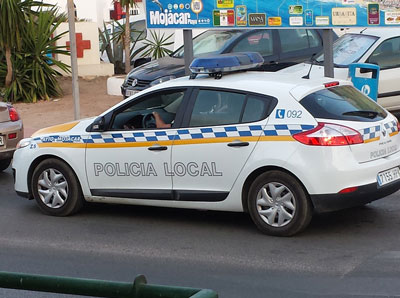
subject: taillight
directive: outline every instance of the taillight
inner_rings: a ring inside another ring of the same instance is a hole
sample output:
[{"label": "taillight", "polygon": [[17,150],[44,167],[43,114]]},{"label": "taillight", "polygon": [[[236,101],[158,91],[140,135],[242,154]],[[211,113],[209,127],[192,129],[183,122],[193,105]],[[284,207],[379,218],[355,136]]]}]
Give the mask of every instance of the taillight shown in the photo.
[{"label": "taillight", "polygon": [[8,139],[13,139],[17,138],[17,133],[12,133],[8,134]]},{"label": "taillight", "polygon": [[339,84],[339,82],[337,81],[332,82],[326,83],[324,84],[325,88],[329,88],[331,87],[338,86]]},{"label": "taillight", "polygon": [[397,127],[397,131],[400,132],[400,123],[397,119],[396,121]]},{"label": "taillight", "polygon": [[15,108],[11,106],[8,106],[9,116],[11,121],[18,121],[20,119],[18,114]]},{"label": "taillight", "polygon": [[311,130],[303,132],[293,135],[293,138],[301,143],[306,145],[319,146],[341,146],[348,145],[359,144],[363,143],[363,138],[359,132],[351,128],[344,126],[336,124],[326,123],[318,123],[317,127]]}]

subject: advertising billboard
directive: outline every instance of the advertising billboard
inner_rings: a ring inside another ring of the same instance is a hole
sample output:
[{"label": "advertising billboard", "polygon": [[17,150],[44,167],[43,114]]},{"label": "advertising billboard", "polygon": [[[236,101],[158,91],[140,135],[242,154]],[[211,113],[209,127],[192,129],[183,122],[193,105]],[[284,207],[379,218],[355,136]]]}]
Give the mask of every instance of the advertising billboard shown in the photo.
[{"label": "advertising billboard", "polygon": [[381,0],[377,1],[353,0],[146,0],[147,28],[183,28],[187,29],[198,28],[231,28],[262,27],[295,28],[301,27],[314,28],[357,27],[377,27],[381,26],[388,27],[400,26],[400,0]]}]

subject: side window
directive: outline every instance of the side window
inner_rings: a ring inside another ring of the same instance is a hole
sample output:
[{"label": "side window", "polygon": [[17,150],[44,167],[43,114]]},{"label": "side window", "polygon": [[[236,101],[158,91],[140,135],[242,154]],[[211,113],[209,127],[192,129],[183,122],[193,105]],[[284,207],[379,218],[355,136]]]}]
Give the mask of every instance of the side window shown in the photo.
[{"label": "side window", "polygon": [[322,44],[321,39],[318,34],[315,30],[307,30],[309,45],[310,48],[318,47],[322,47]]},{"label": "side window", "polygon": [[114,113],[111,128],[113,130],[127,130],[144,129],[169,128],[173,126],[175,117],[185,95],[185,90],[173,90],[167,91],[163,91],[150,94],[138,99],[134,99],[128,104],[119,109]]},{"label": "side window", "polygon": [[277,100],[273,97],[252,95],[247,95],[239,93],[215,90],[200,90],[196,98],[189,125],[191,127],[207,126],[246,123],[259,121],[266,118],[271,112],[277,104]]},{"label": "side window", "polygon": [[147,31],[146,27],[145,20],[141,20],[131,23],[130,22],[131,32],[131,38],[133,41],[138,40],[144,40],[147,36]]},{"label": "side window", "polygon": [[303,29],[288,29],[284,30],[279,30],[280,37],[282,50],[283,53],[287,53],[289,52],[301,50],[310,48],[309,47],[308,36],[307,30]]},{"label": "side window", "polygon": [[273,37],[272,30],[267,30],[259,31],[248,36],[242,39],[236,44],[232,50],[232,52],[259,52],[263,56],[268,56],[273,54]]},{"label": "side window", "polygon": [[266,112],[267,108],[267,104],[266,100],[256,96],[251,95],[249,96],[248,96],[246,104],[242,118],[242,122],[253,122],[261,120],[265,117]]},{"label": "side window", "polygon": [[238,93],[229,92],[214,90],[200,90],[198,93],[190,120],[190,127],[201,126],[207,126],[239,123],[243,106],[245,102],[246,95]]},{"label": "side window", "polygon": [[398,37],[387,40],[383,42],[376,48],[367,61],[368,63],[372,63],[378,65],[383,69],[398,67],[400,66],[400,38]]}]

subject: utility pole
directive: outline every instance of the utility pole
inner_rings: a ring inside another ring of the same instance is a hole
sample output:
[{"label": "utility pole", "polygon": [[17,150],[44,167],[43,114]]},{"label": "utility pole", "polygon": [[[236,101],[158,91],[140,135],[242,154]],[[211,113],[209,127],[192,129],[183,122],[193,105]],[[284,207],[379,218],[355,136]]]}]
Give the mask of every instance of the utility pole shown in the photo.
[{"label": "utility pole", "polygon": [[334,73],[333,52],[333,30],[331,29],[323,29],[323,38],[324,58],[324,76],[327,77],[334,78]]},{"label": "utility pole", "polygon": [[185,29],[183,30],[184,44],[184,53],[185,71],[185,75],[190,75],[191,73],[189,67],[193,59],[193,47],[192,30],[190,29]]},{"label": "utility pole", "polygon": [[71,60],[72,78],[72,82],[74,105],[74,119],[76,120],[80,119],[80,106],[79,89],[78,76],[77,53],[76,45],[75,22],[75,9],[73,0],[68,0],[68,16],[69,28],[70,44]]}]

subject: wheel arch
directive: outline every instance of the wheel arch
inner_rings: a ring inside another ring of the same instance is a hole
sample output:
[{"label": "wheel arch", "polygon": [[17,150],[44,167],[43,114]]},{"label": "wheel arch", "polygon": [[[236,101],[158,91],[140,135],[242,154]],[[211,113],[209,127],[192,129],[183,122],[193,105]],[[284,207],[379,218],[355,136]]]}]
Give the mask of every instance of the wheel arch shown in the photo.
[{"label": "wheel arch", "polygon": [[[305,186],[298,177],[291,172],[284,168],[276,166],[264,166],[254,170],[246,179],[243,185],[242,190],[241,198],[242,200],[242,205],[244,212],[248,213],[249,212],[248,207],[248,197],[250,189],[251,186],[254,180],[260,175],[264,173],[272,170],[276,170],[281,171],[287,174],[288,174],[298,181],[309,198],[309,194],[306,187]],[[313,204],[311,199],[310,201],[311,205],[313,210],[314,208]]]},{"label": "wheel arch", "polygon": [[30,198],[33,198],[32,186],[31,182],[34,170],[42,161],[52,158],[52,159],[56,159],[62,162],[71,169],[77,181],[79,186],[82,191],[82,186],[79,179],[77,174],[67,161],[63,159],[58,156],[50,154],[46,154],[44,155],[38,156],[31,164],[28,171],[27,180],[28,189],[30,196]]}]

